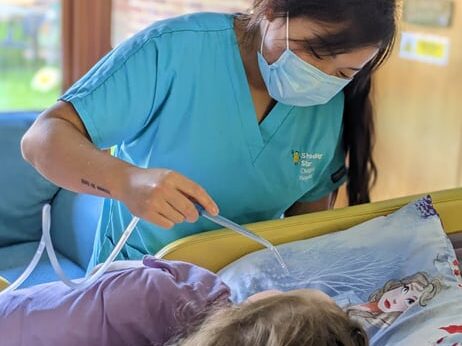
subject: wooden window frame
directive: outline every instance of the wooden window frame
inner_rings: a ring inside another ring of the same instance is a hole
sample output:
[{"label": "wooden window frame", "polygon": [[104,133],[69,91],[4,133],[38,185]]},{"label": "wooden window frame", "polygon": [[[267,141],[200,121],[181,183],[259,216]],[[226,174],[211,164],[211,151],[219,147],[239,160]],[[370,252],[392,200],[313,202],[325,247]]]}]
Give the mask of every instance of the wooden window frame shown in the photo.
[{"label": "wooden window frame", "polygon": [[62,22],[62,63],[63,79],[62,88],[65,90],[81,77],[102,57],[111,50],[111,34],[112,0],[61,0]]}]

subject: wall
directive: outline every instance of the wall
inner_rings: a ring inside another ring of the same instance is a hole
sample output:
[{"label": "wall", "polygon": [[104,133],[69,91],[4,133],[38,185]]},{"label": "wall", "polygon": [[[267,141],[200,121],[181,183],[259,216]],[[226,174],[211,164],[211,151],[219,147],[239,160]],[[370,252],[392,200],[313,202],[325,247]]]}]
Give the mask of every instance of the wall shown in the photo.
[{"label": "wall", "polygon": [[113,0],[114,15],[113,28],[113,43],[114,45],[155,21],[185,13],[202,11],[233,12],[244,11],[250,7],[252,0]]},{"label": "wall", "polygon": [[380,177],[372,196],[375,201],[405,195],[421,193],[462,186],[462,12],[462,0],[455,0],[455,9],[453,25],[449,28],[431,28],[403,23],[402,31],[429,33],[449,37],[451,45],[448,66],[441,66],[406,60],[399,57],[397,48],[391,60],[377,75],[375,104],[377,108],[377,145],[375,151]]}]

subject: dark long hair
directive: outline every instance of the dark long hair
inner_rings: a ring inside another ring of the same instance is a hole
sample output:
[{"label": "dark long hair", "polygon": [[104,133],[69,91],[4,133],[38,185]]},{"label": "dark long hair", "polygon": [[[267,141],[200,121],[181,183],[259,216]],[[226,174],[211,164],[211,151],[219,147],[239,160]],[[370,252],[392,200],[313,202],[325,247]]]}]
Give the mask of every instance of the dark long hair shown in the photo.
[{"label": "dark long hair", "polygon": [[397,25],[397,0],[254,0],[252,14],[247,16],[248,23],[247,28],[249,35],[255,34],[259,23],[264,16],[269,13],[274,17],[285,17],[288,12],[291,18],[302,17],[319,23],[337,27],[338,29],[323,36],[318,36],[308,42],[311,50],[321,57],[350,52],[356,49],[368,47],[379,47],[379,54],[362,69],[345,89],[345,104],[343,120],[343,144],[345,153],[348,159],[348,180],[347,187],[349,203],[351,205],[370,202],[370,189],[375,183],[377,176],[377,169],[372,156],[375,136],[374,131],[374,114],[371,100],[372,76],[377,69],[389,56],[392,50],[396,39]]}]

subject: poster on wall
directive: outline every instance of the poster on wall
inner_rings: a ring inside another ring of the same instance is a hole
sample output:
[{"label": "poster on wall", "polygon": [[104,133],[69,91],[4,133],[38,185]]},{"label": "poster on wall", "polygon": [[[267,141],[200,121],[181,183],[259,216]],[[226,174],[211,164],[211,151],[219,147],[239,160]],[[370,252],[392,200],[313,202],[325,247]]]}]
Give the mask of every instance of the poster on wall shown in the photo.
[{"label": "poster on wall", "polygon": [[404,59],[417,61],[432,64],[443,66],[447,65],[449,60],[450,44],[450,40],[448,37],[437,35],[412,32],[403,32],[402,34],[400,48],[400,57]]},{"label": "poster on wall", "polygon": [[435,27],[450,27],[452,23],[454,10],[454,0],[404,0],[403,18],[405,22],[412,24]]}]

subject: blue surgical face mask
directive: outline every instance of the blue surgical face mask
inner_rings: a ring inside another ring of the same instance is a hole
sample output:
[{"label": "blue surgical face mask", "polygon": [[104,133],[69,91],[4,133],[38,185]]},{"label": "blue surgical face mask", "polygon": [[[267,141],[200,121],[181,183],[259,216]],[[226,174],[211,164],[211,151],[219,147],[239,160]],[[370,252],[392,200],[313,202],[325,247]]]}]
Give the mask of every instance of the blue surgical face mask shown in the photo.
[{"label": "blue surgical face mask", "polygon": [[258,54],[258,62],[261,73],[269,93],[272,98],[281,103],[289,105],[305,107],[326,104],[343,89],[348,85],[351,79],[344,79],[327,74],[301,59],[293,52],[289,48],[289,15],[287,15],[286,34],[286,49],[277,61],[269,65],[263,56],[263,44],[269,23],[267,25],[262,40],[261,50]]}]

